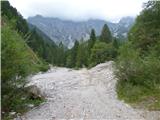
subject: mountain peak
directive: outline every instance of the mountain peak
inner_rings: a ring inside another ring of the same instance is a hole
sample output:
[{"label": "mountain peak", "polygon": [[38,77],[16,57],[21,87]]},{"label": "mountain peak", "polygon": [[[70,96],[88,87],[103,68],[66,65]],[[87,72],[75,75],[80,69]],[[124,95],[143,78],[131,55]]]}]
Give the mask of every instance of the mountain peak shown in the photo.
[{"label": "mountain peak", "polygon": [[88,40],[91,29],[95,29],[97,37],[98,36],[99,36],[101,32],[102,28],[104,24],[107,24],[113,36],[118,37],[126,37],[126,35],[130,28],[133,23],[131,17],[125,17],[117,23],[108,22],[104,20],[94,19],[90,19],[87,21],[79,21],[75,22],[70,20],[62,20],[58,18],[46,17],[44,17],[40,15],[37,15],[33,17],[29,17],[27,21],[32,24],[34,25],[42,31],[48,36],[57,44],[59,44],[61,41],[65,46],[70,47],[72,47],[74,44],[75,40],[79,40],[80,41],[82,37],[84,40]]},{"label": "mountain peak", "polygon": [[135,19],[136,18],[128,16],[126,17],[122,17],[119,22],[120,23],[124,23],[129,22],[133,23]]}]

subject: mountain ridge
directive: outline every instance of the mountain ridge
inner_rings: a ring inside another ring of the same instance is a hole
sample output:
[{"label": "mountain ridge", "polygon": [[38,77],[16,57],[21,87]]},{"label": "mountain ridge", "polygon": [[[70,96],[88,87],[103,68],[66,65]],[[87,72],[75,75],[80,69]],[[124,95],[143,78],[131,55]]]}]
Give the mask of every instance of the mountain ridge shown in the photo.
[{"label": "mountain ridge", "polygon": [[89,35],[92,28],[95,29],[97,37],[98,36],[99,36],[101,32],[103,25],[106,24],[108,25],[111,32],[114,37],[121,38],[125,38],[127,37],[127,33],[133,24],[134,22],[134,18],[130,17],[126,17],[121,19],[118,23],[113,23],[108,21],[97,19],[90,19],[86,21],[79,21],[65,20],[58,18],[48,17],[44,17],[40,15],[35,15],[37,16],[30,17],[27,19],[28,23],[32,24],[38,28],[54,41],[57,45],[62,41],[63,44],[69,48],[73,47],[74,43],[77,39],[79,42],[82,38],[84,41],[89,39]]}]

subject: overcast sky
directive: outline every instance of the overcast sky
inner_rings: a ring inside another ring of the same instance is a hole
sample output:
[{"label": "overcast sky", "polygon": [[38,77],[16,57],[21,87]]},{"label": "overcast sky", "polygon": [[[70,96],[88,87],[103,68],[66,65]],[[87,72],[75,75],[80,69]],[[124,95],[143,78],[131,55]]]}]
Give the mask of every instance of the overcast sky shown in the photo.
[{"label": "overcast sky", "polygon": [[142,10],[142,6],[144,2],[149,1],[147,0],[9,0],[12,6],[16,7],[19,12],[21,13],[24,18],[28,18],[30,16],[34,16],[38,14],[43,16],[50,17],[57,17],[63,19],[73,20],[78,21],[92,19],[99,19],[108,20],[113,22],[117,22],[121,17],[128,16],[134,16],[138,15],[141,10]]}]

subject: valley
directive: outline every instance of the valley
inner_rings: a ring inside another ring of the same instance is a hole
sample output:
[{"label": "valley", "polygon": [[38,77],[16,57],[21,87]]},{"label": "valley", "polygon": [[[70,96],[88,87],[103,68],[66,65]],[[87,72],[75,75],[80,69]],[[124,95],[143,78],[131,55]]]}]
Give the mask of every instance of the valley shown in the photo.
[{"label": "valley", "polygon": [[80,43],[80,41],[87,41],[89,38],[91,29],[95,29],[96,36],[100,36],[101,32],[102,29],[104,24],[107,24],[113,36],[118,38],[122,40],[127,38],[127,33],[134,23],[135,19],[132,17],[124,17],[117,23],[113,23],[108,21],[97,19],[90,19],[87,21],[78,21],[64,20],[57,18],[48,17],[44,17],[40,15],[35,15],[37,16],[30,17],[27,19],[28,23],[33,25],[35,26],[43,32],[49,37],[50,37],[58,46],[61,41],[66,47],[71,48],[74,46],[74,43],[77,39]]},{"label": "valley", "polygon": [[[85,10],[86,19],[81,19],[76,10],[77,20],[73,21],[72,10],[70,14],[66,13],[66,15],[71,15],[71,19],[62,19],[63,17],[58,14],[54,15],[54,10],[47,11],[51,15],[42,14],[49,9],[54,9],[54,4],[49,4],[51,1],[43,3],[41,7],[37,10],[39,3],[45,1],[32,1],[28,0],[21,3],[7,1],[1,1],[1,39],[2,37],[1,48],[1,96],[2,100],[1,105],[1,111],[2,120],[44,120],[93,119],[97,120],[101,119],[114,120],[160,120],[160,38],[160,1],[150,1],[143,3],[143,7],[136,12],[136,18],[131,14],[125,14],[122,16],[117,15],[112,21],[108,21],[108,15],[98,16],[100,15],[97,11],[102,12],[109,12],[111,16],[114,11],[104,11],[96,6],[102,4],[97,0],[95,7],[89,4],[85,7],[92,7],[97,9],[96,12]],[[30,15],[26,16],[19,8],[18,5],[28,5]],[[119,13],[123,9],[116,6],[116,13]],[[142,1],[132,5],[129,7],[142,5]],[[75,7],[72,3],[77,4],[73,1],[66,1]],[[118,19],[120,22],[114,23],[114,19]],[[59,10],[63,13],[66,12],[63,8]],[[82,8],[88,3],[84,2],[82,6]],[[44,10],[40,15],[38,10]],[[125,8],[124,4],[118,6]],[[109,1],[102,0],[104,3]],[[129,8],[124,11],[129,11]],[[119,4],[123,3],[121,0]],[[108,7],[101,5],[105,8]],[[83,0],[79,0],[81,3]],[[132,2],[130,1],[128,5]],[[133,17],[128,17],[130,15]]]}]

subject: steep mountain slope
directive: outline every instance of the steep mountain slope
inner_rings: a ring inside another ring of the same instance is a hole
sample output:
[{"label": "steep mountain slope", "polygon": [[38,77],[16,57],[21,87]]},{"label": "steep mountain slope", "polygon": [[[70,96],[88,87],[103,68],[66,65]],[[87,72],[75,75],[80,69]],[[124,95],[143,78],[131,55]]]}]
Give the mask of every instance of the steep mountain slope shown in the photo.
[{"label": "steep mountain slope", "polygon": [[10,24],[15,27],[15,30],[18,31],[18,32],[25,41],[30,48],[37,54],[40,59],[42,59],[47,62],[51,64],[58,64],[61,58],[60,56],[61,50],[54,42],[55,41],[51,40],[49,36],[44,34],[42,30],[38,29],[37,27],[27,23],[27,22],[21,15],[17,10],[16,8],[12,7],[8,1],[4,1],[0,4],[2,4],[1,10],[1,14],[4,18],[8,20]]},{"label": "steep mountain slope", "polygon": [[43,32],[38,28],[36,26],[29,23],[28,22],[28,26],[31,31],[34,31],[35,29],[36,33],[37,34],[43,38],[44,40],[44,42],[48,42],[50,44],[54,44],[52,45],[56,47],[56,43],[55,45],[54,41],[51,40],[50,37],[49,37]]},{"label": "steep mountain slope", "polygon": [[97,35],[100,35],[101,30],[104,24],[107,23],[114,37],[126,37],[126,35],[132,25],[134,21],[134,19],[130,17],[126,17],[121,19],[119,23],[113,23],[102,20],[95,19],[91,19],[87,21],[76,22],[67,20],[63,20],[56,18],[42,17],[44,16],[36,15],[38,16],[30,17],[28,18],[28,22],[36,26],[52,39],[54,41],[58,44],[62,41],[65,46],[72,47],[74,44],[75,40],[81,40],[82,38],[86,41],[89,37],[90,32],[92,28],[94,28],[96,32]]},{"label": "steep mountain slope", "polygon": [[[26,83],[26,77],[31,74],[34,74],[42,70],[44,71],[48,69],[48,65],[46,65],[36,53],[30,47],[27,43],[28,34],[29,30],[27,24],[23,18],[17,13],[16,9],[11,6],[10,5],[8,1],[2,1],[1,4],[1,35],[2,40],[1,43],[1,56],[2,68],[1,72],[2,74],[1,78],[2,83],[1,86],[2,90],[1,92],[2,96],[1,98],[2,102],[1,107],[2,105],[2,113],[1,115],[3,120],[10,119],[12,119],[16,114],[17,113],[22,113],[28,109],[28,104],[33,103],[31,97],[35,96],[30,94],[28,89],[23,87]],[[41,98],[37,98],[33,100],[36,101],[41,101]],[[12,112],[14,114],[9,114]],[[21,99],[24,98],[26,99]]]},{"label": "steep mountain slope", "polygon": [[130,17],[126,17],[122,18],[119,22],[120,23],[117,23],[115,28],[113,32],[115,34],[113,35],[119,38],[127,38],[127,34],[130,29],[132,26],[134,22],[134,19]]}]

